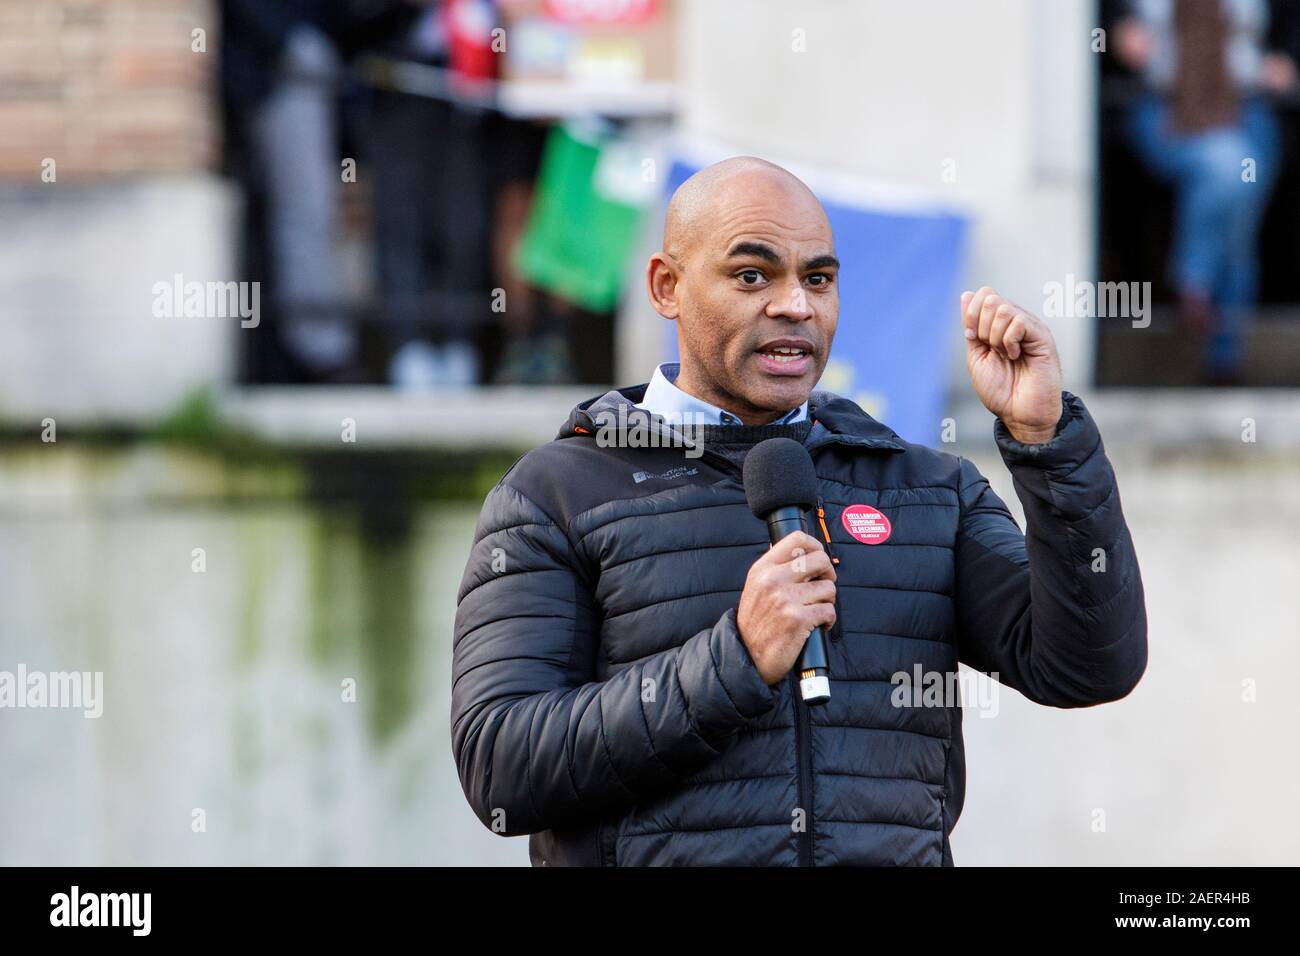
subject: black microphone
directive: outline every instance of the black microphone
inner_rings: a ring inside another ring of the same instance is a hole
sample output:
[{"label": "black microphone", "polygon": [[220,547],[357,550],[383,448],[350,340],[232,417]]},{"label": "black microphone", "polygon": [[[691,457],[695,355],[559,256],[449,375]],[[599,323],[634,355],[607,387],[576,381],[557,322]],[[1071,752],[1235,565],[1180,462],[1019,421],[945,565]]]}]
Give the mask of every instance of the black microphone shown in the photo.
[{"label": "black microphone", "polygon": [[[770,541],[773,545],[794,531],[806,531],[803,512],[815,506],[818,497],[816,473],[810,455],[803,445],[789,438],[773,438],[758,443],[744,456],[743,481],[749,506],[756,516],[767,523]],[[798,665],[802,700],[809,706],[824,704],[831,698],[825,642],[821,627],[814,627],[804,645]]]}]

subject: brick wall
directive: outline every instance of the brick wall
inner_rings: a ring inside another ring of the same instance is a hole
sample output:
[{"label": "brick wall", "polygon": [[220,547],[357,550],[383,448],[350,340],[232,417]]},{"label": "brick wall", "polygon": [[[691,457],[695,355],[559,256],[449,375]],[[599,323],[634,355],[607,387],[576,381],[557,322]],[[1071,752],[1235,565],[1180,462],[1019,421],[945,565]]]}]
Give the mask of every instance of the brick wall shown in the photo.
[{"label": "brick wall", "polygon": [[[141,173],[180,172],[212,167],[219,143],[218,91],[219,21],[216,0],[0,0],[0,184],[41,183],[47,159],[53,159],[57,182],[100,181]],[[206,52],[194,52],[196,28],[205,31]]]}]

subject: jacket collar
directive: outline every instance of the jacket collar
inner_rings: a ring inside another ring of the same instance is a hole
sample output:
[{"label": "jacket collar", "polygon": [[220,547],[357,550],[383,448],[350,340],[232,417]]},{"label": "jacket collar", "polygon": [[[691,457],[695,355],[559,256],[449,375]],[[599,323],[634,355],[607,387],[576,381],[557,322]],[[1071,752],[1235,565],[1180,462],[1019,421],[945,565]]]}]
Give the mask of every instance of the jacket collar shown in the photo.
[{"label": "jacket collar", "polygon": [[[880,451],[903,452],[907,446],[894,431],[871,417],[854,402],[828,391],[815,390],[810,394],[808,415],[815,422],[804,444],[811,450],[824,445],[835,444]],[[581,402],[573,409],[556,437],[565,438],[578,434],[593,434],[605,423],[626,419],[627,411],[646,414],[634,406],[643,399],[649,382],[608,391]],[[671,427],[654,415],[659,432],[672,434]],[[618,416],[619,406],[625,406],[623,416]]]}]

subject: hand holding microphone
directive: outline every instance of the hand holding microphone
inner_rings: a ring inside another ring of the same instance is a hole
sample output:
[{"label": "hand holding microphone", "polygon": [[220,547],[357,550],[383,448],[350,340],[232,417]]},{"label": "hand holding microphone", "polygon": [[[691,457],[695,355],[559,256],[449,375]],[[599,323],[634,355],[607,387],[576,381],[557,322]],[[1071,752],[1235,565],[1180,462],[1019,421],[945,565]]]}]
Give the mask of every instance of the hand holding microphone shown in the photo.
[{"label": "hand holding microphone", "polygon": [[791,439],[779,438],[761,442],[746,455],[743,472],[747,499],[754,514],[767,522],[772,548],[751,566],[737,612],[738,629],[763,679],[771,686],[784,677],[798,657],[801,695],[808,705],[825,703],[830,697],[823,629],[835,622],[835,570],[821,543],[804,530],[803,512],[817,500],[816,475],[806,448]]},{"label": "hand holding microphone", "polygon": [[820,542],[805,532],[796,531],[782,539],[750,567],[737,612],[738,629],[761,676],[767,684],[774,685],[784,678],[799,657],[812,630],[820,626],[829,627],[835,620],[835,571]]}]

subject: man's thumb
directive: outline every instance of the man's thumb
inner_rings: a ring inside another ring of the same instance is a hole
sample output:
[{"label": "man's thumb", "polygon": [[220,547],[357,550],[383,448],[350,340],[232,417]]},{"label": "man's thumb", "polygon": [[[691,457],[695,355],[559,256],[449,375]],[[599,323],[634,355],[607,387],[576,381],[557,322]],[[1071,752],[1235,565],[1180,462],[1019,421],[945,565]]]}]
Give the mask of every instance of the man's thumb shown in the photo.
[{"label": "man's thumb", "polygon": [[967,311],[975,295],[973,291],[965,291],[960,298],[960,312],[962,324],[969,352],[974,350],[979,345],[977,336],[978,322],[978,316],[973,320],[967,315]]}]

